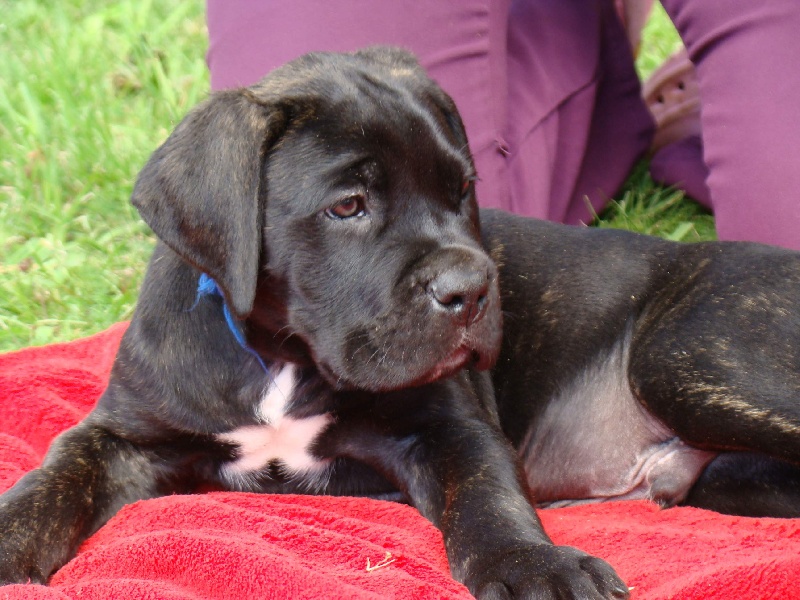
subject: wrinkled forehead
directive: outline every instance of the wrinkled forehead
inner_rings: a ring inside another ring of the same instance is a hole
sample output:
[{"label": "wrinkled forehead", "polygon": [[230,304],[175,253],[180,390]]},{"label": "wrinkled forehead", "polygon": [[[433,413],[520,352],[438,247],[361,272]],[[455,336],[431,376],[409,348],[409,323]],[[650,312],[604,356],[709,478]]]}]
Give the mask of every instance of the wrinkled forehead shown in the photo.
[{"label": "wrinkled forehead", "polygon": [[307,175],[334,180],[337,175],[365,165],[370,166],[384,176],[402,179],[405,185],[430,189],[418,191],[436,193],[436,186],[451,186],[466,178],[474,177],[473,167],[466,141],[448,110],[436,97],[432,82],[383,71],[376,73],[354,68],[330,74],[318,79],[313,85],[314,91],[308,98],[309,104],[282,145],[291,147],[291,160],[315,165],[316,172]]},{"label": "wrinkled forehead", "polygon": [[365,184],[367,188],[402,193],[405,198],[449,198],[461,189],[463,180],[475,175],[464,132],[449,98],[418,69],[408,69],[406,74],[381,66],[336,62],[326,70],[316,64],[299,75],[294,72],[289,86],[277,94],[289,115],[288,129],[271,150],[266,164],[267,186],[272,197],[291,198],[291,212],[297,214],[311,214],[336,194],[344,194]]}]

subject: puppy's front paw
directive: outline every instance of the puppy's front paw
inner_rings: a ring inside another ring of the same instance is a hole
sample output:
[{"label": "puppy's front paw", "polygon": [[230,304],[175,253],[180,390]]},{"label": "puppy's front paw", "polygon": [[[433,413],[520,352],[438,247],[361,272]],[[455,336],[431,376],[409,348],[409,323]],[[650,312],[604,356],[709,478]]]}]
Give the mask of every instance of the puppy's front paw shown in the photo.
[{"label": "puppy's front paw", "polygon": [[0,559],[0,586],[12,584],[19,584],[32,583],[45,584],[47,579],[38,567],[29,562],[19,561],[16,557],[10,556],[2,556]]},{"label": "puppy's front paw", "polygon": [[35,548],[45,548],[47,544],[41,544],[41,539],[30,534],[30,529],[25,523],[9,518],[5,511],[0,511],[0,586],[18,583],[46,583],[47,578],[39,565]]},{"label": "puppy's front paw", "polygon": [[37,505],[26,502],[27,498],[18,490],[12,490],[0,496],[0,586],[21,583],[46,583],[48,574],[44,572],[42,558],[50,556],[57,545],[41,526],[46,520],[39,516],[32,518]]},{"label": "puppy's front paw", "polygon": [[475,563],[473,573],[465,582],[478,600],[537,599],[550,600],[599,600],[624,599],[629,597],[628,588],[608,563],[571,547],[537,544],[500,553],[487,561],[483,557],[479,565]]},{"label": "puppy's front paw", "polygon": [[45,583],[47,578],[39,566],[34,553],[29,549],[36,546],[35,541],[19,530],[25,526],[6,518],[6,514],[0,510],[0,586],[18,583]]}]

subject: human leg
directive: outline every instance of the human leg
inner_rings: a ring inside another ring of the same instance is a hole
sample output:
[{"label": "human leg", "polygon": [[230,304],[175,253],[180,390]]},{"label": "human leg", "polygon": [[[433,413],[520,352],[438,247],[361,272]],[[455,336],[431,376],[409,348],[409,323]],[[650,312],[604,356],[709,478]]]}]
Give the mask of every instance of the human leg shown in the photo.
[{"label": "human leg", "polygon": [[800,53],[800,10],[794,0],[772,0],[768,2],[751,2],[744,0],[721,0],[714,2],[691,0],[662,0],[663,4],[681,35],[696,69],[702,105],[701,117],[704,160],[710,172],[707,181],[720,238],[758,241],[800,249],[800,202],[797,191],[800,187],[800,171],[795,165],[800,143],[800,116],[796,106],[800,91],[800,80],[793,66]]},{"label": "human leg", "polygon": [[591,221],[594,211],[599,211],[624,181],[634,163],[648,148],[652,134],[652,120],[641,98],[639,82],[633,67],[633,59],[625,32],[611,1],[579,2],[514,0],[509,25],[509,131],[506,136],[510,144],[509,172],[513,210],[521,214],[574,223]]}]

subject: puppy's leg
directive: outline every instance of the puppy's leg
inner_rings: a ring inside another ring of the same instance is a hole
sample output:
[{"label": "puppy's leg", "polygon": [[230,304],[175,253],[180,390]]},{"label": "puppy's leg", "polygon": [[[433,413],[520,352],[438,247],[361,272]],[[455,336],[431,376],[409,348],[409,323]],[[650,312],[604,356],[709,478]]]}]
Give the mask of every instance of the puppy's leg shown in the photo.
[{"label": "puppy's leg", "polygon": [[[726,493],[739,495],[738,503],[729,507],[734,513],[767,516],[800,516],[800,498],[797,493],[800,445],[800,319],[793,316],[796,311],[789,289],[772,295],[772,306],[762,301],[754,304],[762,309],[757,313],[748,303],[748,290],[737,289],[739,296],[705,293],[702,298],[689,296],[643,326],[632,341],[629,375],[633,392],[646,408],[686,442],[701,449],[716,451],[753,452],[764,458],[757,463],[768,470],[761,482],[745,476],[746,472],[754,473],[752,460],[736,453],[713,462],[689,498],[712,508],[711,496]],[[784,499],[775,506],[768,498],[778,492]],[[783,470],[785,476],[767,476],[776,469]],[[796,466],[778,465],[776,459]]]},{"label": "puppy's leg", "polygon": [[743,452],[730,452],[721,454],[709,464],[700,478],[691,490],[684,504],[728,514],[744,516],[764,516],[792,518],[797,517],[800,505],[800,466],[772,459],[762,455]]},{"label": "puppy's leg", "polygon": [[[479,421],[465,421],[426,431],[419,449],[419,462],[410,466],[419,472],[428,467],[429,480],[419,478],[410,489],[423,514],[441,527],[453,575],[464,583],[477,598],[627,598],[628,589],[609,564],[572,547],[554,545],[544,531],[534,510],[515,454],[500,432]],[[443,494],[445,504],[437,506],[430,498]]]},{"label": "puppy's leg", "polygon": [[627,598],[627,588],[609,565],[574,548],[554,545],[544,531],[534,509],[515,452],[503,435],[491,410],[476,397],[477,386],[472,386],[466,374],[462,373],[453,379],[421,388],[389,394],[368,411],[369,418],[359,420],[358,414],[342,418],[324,434],[319,446],[333,448],[336,452],[367,463],[396,484],[422,514],[441,529],[453,575],[465,584],[477,598]]},{"label": "puppy's leg", "polygon": [[152,461],[130,444],[116,437],[88,420],[61,435],[53,444],[42,466],[26,475],[0,498],[0,584],[32,582],[43,583],[74,554],[81,542],[98,528],[124,504],[156,494],[155,472]]}]

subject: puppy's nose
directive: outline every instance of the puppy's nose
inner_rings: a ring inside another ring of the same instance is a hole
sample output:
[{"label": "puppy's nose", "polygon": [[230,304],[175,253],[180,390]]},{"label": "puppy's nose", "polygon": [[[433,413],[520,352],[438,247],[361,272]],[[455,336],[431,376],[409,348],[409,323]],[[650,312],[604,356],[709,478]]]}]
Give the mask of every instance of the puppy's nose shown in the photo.
[{"label": "puppy's nose", "polygon": [[489,288],[489,281],[488,274],[484,271],[460,269],[449,269],[441,273],[428,283],[427,290],[436,309],[444,311],[450,315],[458,326],[467,326],[480,319],[485,312]]}]

